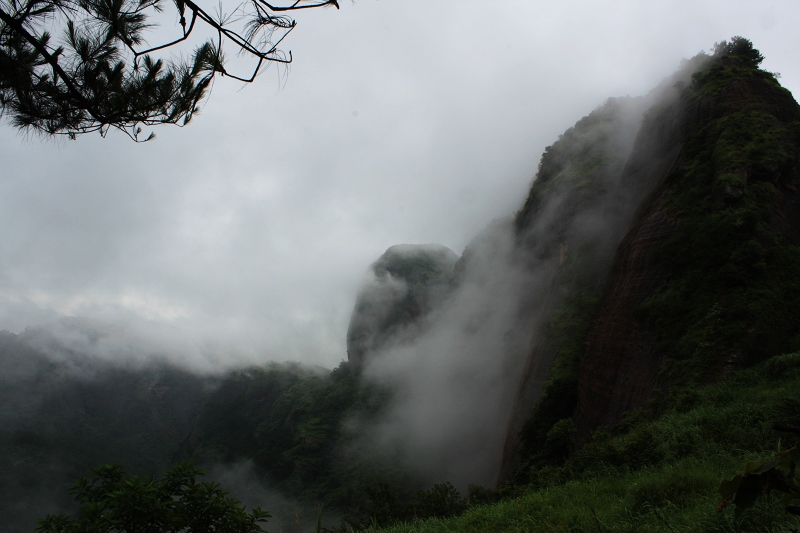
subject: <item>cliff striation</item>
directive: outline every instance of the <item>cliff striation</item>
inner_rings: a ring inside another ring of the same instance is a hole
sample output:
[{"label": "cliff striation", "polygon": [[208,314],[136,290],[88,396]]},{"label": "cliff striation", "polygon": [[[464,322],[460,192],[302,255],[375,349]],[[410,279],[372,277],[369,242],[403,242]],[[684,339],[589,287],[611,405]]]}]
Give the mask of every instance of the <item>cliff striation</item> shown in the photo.
[{"label": "cliff striation", "polygon": [[797,163],[800,152],[800,107],[771,74],[757,69],[761,55],[740,40],[720,49],[710,67],[696,74],[691,85],[684,89],[675,111],[678,154],[618,250],[600,310],[587,339],[587,347],[581,362],[577,406],[574,417],[579,439],[584,439],[598,426],[618,423],[627,411],[643,408],[673,387],[717,380],[731,367],[747,365],[797,348],[799,317],[795,302],[798,295],[798,247],[800,204]]},{"label": "cliff striation", "polygon": [[[517,217],[519,247],[547,250],[557,263],[544,320],[534,326],[535,332],[511,416],[499,481],[524,480],[528,469],[558,460],[571,452],[556,440],[558,431],[574,434],[580,445],[599,427],[616,424],[630,411],[663,404],[675,388],[714,381],[734,367],[747,365],[797,348],[800,313],[793,303],[800,295],[800,275],[798,171],[800,107],[771,73],[758,69],[762,57],[745,38],[719,44],[712,56],[698,55],[637,106],[647,109],[633,128],[619,119],[621,106],[608,104],[581,121],[545,152],[529,196]],[[634,139],[627,151],[614,139]],[[604,161],[606,165],[589,165],[589,161]]]}]

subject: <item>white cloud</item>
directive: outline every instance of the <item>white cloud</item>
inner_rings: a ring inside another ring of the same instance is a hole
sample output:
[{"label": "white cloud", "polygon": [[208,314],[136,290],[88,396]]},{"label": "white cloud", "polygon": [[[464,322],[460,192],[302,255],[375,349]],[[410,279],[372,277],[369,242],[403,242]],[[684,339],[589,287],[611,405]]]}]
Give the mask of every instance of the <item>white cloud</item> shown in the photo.
[{"label": "white cloud", "polygon": [[219,79],[203,112],[185,129],[159,128],[156,142],[136,146],[121,135],[55,142],[20,136],[7,125],[0,127],[0,285],[0,326],[14,331],[67,314],[114,322],[137,321],[137,331],[167,327],[190,354],[217,350],[219,360],[301,359],[333,366],[345,356],[345,333],[357,286],[367,266],[387,248],[396,243],[439,242],[458,252],[491,219],[513,212],[523,200],[543,148],[572,123],[611,96],[643,94],[678,66],[680,60],[733,35],[746,35],[766,55],[765,68],[783,73],[782,82],[791,90],[800,89],[798,4],[792,0],[642,1],[479,1],[361,0],[336,10],[309,11],[298,16],[299,25],[287,42],[296,59],[288,76],[274,68],[249,87]]}]

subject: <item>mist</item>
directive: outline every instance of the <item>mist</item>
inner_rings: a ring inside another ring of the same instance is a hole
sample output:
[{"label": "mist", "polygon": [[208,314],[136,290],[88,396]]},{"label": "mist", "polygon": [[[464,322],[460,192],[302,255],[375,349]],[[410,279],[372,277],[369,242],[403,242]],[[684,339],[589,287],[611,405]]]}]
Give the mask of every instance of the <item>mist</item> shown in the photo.
[{"label": "mist", "polygon": [[[792,0],[753,2],[742,0],[639,2],[442,2],[362,0],[302,17],[287,44],[296,59],[290,70],[271,69],[250,87],[219,80],[201,114],[185,129],[157,129],[155,142],[135,146],[124,136],[84,137],[72,142],[19,135],[0,119],[0,337],[14,346],[15,360],[3,359],[2,439],[34,448],[50,446],[85,411],[80,394],[68,392],[63,383],[77,384],[109,406],[109,413],[126,412],[125,400],[162,422],[152,400],[168,380],[175,408],[194,415],[199,405],[182,401],[181,393],[211,390],[223,373],[243,367],[286,361],[332,369],[347,358],[346,335],[366,267],[390,247],[402,243],[439,243],[460,255],[452,287],[439,293],[423,317],[399,331],[365,360],[362,377],[392,391],[392,401],[379,420],[348,419],[343,461],[365,452],[403,467],[424,484],[452,481],[463,493],[469,484],[495,486],[508,435],[515,435],[520,421],[510,418],[514,407],[532,404],[543,384],[520,382],[527,369],[539,364],[546,317],[566,294],[558,276],[580,252],[591,250],[590,279],[605,268],[640,197],[619,186],[644,113],[665,93],[647,94],[688,58],[733,35],[745,35],[766,57],[763,68],[781,72],[784,87],[800,91],[799,38],[795,25],[800,9]],[[623,109],[609,128],[594,130],[613,162],[604,198],[590,211],[558,191],[520,219],[542,153],[585,114],[603,104]],[[272,488],[247,463],[216,464],[209,473],[246,503],[282,512],[281,525],[288,530],[296,504]],[[72,479],[117,454],[109,442],[97,446],[89,423],[74,432],[97,448],[91,457],[13,457],[23,465],[35,464],[42,479]],[[5,470],[6,492],[29,492],[26,520],[68,508],[66,485],[29,487],[24,468]],[[173,458],[139,434],[122,443],[142,456],[133,471],[163,471]],[[188,414],[180,425],[163,418],[165,438],[180,443],[191,431]],[[73,418],[44,417],[48,425],[32,430],[29,422],[53,405],[64,406]],[[408,287],[394,279],[384,295],[390,300],[404,294]],[[313,519],[314,509],[302,508],[303,520]]]},{"label": "mist", "polygon": [[[591,287],[597,290],[603,285],[615,251],[639,205],[657,183],[658,175],[637,175],[638,161],[659,161],[665,157],[646,132],[640,135],[643,122],[678,122],[672,104],[677,101],[680,84],[689,82],[692,75],[709,57],[699,54],[643,97],[610,99],[567,131],[543,154],[534,186],[545,184],[531,194],[513,217],[495,220],[468,245],[456,266],[454,289],[447,293],[432,291],[434,301],[419,319],[354,357],[351,349],[351,363],[364,361],[364,376],[394,391],[391,405],[381,421],[358,428],[359,437],[403,464],[429,483],[453,482],[462,492],[471,484],[496,486],[506,443],[516,440],[522,419],[526,419],[543,387],[554,352],[547,348],[547,322],[568,294]],[[403,279],[368,276],[359,299],[373,298],[372,316],[392,313],[403,292]],[[352,321],[365,322],[358,303]],[[530,383],[534,368],[541,368],[539,383]],[[628,159],[636,145],[635,158]]]},{"label": "mist", "polygon": [[251,87],[219,79],[202,113],[187,128],[158,128],[156,142],[134,146],[125,136],[84,137],[72,143],[20,135],[3,122],[0,159],[4,162],[0,211],[0,328],[19,334],[28,326],[46,327],[68,317],[90,319],[138,343],[203,369],[286,359],[333,367],[345,358],[346,327],[364,267],[395,243],[438,242],[458,252],[492,220],[513,214],[526,194],[542,151],[566,128],[610,96],[642,95],[679,65],[680,60],[735,34],[749,37],[766,56],[765,69],[780,71],[786,88],[800,88],[800,75],[792,54],[800,44],[792,23],[799,8],[790,1],[717,1],[506,3],[487,9],[483,3],[447,1],[436,3],[363,0],[303,15],[285,44],[296,59],[290,70],[270,69]]},{"label": "mist", "polygon": [[541,289],[542,281],[526,275],[524,267],[514,256],[514,243],[509,221],[497,221],[471,247],[469,264],[456,292],[439,305],[420,327],[422,331],[409,340],[407,335],[368,357],[364,377],[388,386],[393,392],[393,402],[385,418],[376,425],[359,431],[381,449],[398,453],[412,469],[432,482],[450,481],[465,489],[467,482],[489,485],[497,467],[497,448],[503,441],[497,416],[508,404],[530,334],[524,323],[531,315],[517,295],[534,293]]}]

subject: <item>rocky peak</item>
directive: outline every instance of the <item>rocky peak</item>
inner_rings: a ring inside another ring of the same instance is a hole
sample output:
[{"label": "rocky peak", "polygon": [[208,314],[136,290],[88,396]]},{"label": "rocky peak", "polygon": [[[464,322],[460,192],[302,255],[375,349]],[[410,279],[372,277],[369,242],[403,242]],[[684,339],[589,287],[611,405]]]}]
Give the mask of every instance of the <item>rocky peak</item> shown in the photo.
[{"label": "rocky peak", "polygon": [[376,261],[369,268],[359,290],[347,333],[348,362],[359,367],[370,354],[391,342],[401,342],[404,337],[411,335],[420,321],[450,289],[454,278],[454,270],[459,256],[449,248],[438,244],[399,244],[391,247]]}]

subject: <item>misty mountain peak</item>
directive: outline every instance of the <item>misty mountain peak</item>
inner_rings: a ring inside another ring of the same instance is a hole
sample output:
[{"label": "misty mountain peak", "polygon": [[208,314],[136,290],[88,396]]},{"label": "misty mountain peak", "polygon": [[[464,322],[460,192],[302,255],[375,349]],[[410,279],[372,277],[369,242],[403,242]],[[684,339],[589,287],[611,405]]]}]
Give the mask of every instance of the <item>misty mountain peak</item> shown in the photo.
[{"label": "misty mountain peak", "polygon": [[431,310],[434,304],[448,292],[452,282],[456,263],[459,257],[454,251],[440,244],[400,244],[391,247],[376,261],[371,265],[360,287],[348,330],[347,339],[348,361],[359,366],[370,353],[409,334],[415,323]]}]

